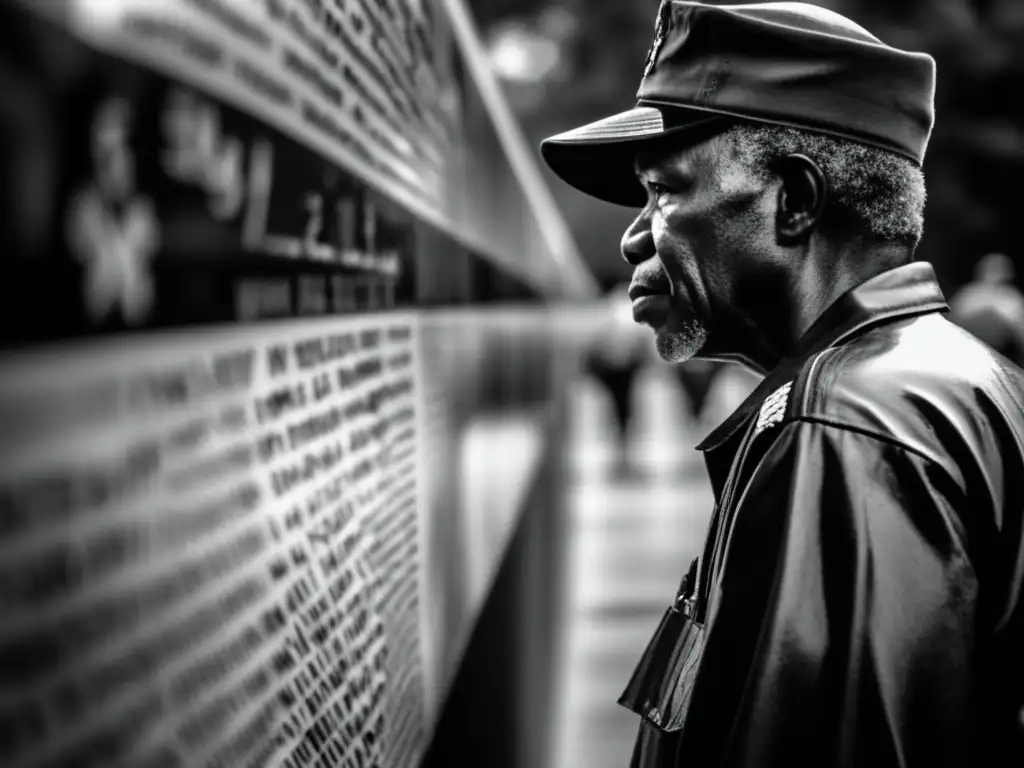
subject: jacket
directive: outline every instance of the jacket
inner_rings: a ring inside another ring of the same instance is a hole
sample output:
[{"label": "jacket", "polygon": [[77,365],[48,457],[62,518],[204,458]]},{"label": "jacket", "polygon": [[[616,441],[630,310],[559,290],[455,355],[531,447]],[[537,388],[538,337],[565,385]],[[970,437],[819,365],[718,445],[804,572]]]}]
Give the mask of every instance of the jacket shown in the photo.
[{"label": "jacket", "polygon": [[701,444],[716,502],[703,551],[692,564],[619,701],[642,718],[632,762],[634,768],[845,766],[932,768],[939,766],[1024,766],[1024,373],[943,316],[948,309],[930,264],[916,262],[879,274],[841,297],[818,318],[792,355],[769,373],[746,401]]}]

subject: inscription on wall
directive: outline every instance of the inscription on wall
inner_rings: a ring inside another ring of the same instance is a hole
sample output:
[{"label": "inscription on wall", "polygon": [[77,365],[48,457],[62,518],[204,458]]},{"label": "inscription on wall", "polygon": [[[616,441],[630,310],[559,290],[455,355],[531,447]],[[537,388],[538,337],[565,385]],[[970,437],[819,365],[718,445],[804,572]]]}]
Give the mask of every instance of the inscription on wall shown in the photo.
[{"label": "inscription on wall", "polygon": [[0,386],[0,408],[11,427],[0,443],[0,708],[0,764],[14,766],[412,766],[424,744],[422,667],[419,646],[415,329],[409,319],[393,315],[385,320],[344,320],[208,334],[197,352],[192,339],[152,341],[136,349],[124,341],[14,367]]},{"label": "inscription on wall", "polygon": [[[466,517],[491,511],[465,506],[459,478],[461,435],[483,396],[480,367],[493,303],[539,297],[545,276],[530,260],[550,260],[530,213],[440,4],[419,0],[169,0],[157,3],[26,3],[20,12],[63,12],[14,32],[26,60],[5,71],[28,126],[5,151],[16,196],[8,218],[25,224],[11,241],[6,301],[0,302],[0,763],[13,768],[328,765],[346,768],[410,768],[417,764],[468,635],[485,579],[463,566],[473,530]],[[427,336],[430,364],[423,367],[425,309],[488,304]],[[49,157],[48,174],[27,159]],[[522,458],[513,450],[500,472]]]},{"label": "inscription on wall", "polygon": [[288,123],[324,147],[339,150],[404,190],[409,199],[429,210],[442,211],[446,183],[452,183],[448,159],[458,151],[458,121],[462,103],[450,69],[450,33],[436,18],[429,3],[355,0],[265,0],[244,4],[215,0],[178,0],[170,4],[119,7],[102,23],[86,17],[79,21],[80,31],[95,41],[152,61],[171,59],[205,80],[239,95],[251,105]]}]

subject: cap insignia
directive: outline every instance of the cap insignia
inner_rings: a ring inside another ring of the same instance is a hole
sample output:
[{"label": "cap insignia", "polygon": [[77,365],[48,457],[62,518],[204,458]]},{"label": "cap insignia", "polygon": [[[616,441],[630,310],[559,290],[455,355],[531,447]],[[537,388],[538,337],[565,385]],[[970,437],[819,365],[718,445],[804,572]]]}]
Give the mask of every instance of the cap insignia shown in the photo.
[{"label": "cap insignia", "polygon": [[655,28],[655,35],[654,40],[648,52],[643,78],[647,77],[653,69],[660,50],[665,40],[668,24],[668,19],[671,9],[671,0],[662,0],[658,12]]}]

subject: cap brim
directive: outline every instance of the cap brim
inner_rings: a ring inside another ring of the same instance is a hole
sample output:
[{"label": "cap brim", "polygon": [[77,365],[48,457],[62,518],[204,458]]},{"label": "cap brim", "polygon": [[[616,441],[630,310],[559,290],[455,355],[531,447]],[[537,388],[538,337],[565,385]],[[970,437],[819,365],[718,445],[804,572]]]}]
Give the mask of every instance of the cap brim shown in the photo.
[{"label": "cap brim", "polygon": [[647,201],[646,193],[636,177],[634,163],[638,151],[670,136],[676,141],[697,143],[719,131],[728,122],[727,118],[698,110],[638,106],[632,109],[545,139],[541,144],[541,155],[554,173],[567,183],[586,194],[610,203],[632,207],[643,207]]}]

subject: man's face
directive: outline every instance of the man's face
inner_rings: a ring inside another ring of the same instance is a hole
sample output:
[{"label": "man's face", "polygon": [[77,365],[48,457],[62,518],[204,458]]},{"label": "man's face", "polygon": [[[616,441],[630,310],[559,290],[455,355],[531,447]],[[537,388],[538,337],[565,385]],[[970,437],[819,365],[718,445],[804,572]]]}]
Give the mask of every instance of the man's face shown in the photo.
[{"label": "man's face", "polygon": [[692,147],[640,153],[636,163],[637,175],[648,192],[648,203],[622,237],[622,255],[635,267],[631,290],[634,319],[655,329],[657,351],[665,361],[679,363],[698,355],[725,357],[743,353],[742,330],[751,321],[743,315],[737,292],[746,277],[771,258],[774,251],[774,190],[744,167],[734,153],[731,140],[716,137]]}]

